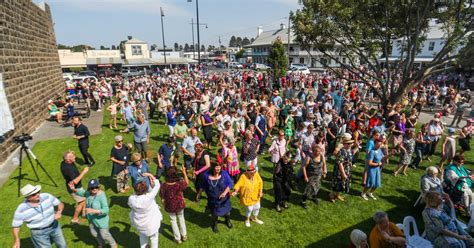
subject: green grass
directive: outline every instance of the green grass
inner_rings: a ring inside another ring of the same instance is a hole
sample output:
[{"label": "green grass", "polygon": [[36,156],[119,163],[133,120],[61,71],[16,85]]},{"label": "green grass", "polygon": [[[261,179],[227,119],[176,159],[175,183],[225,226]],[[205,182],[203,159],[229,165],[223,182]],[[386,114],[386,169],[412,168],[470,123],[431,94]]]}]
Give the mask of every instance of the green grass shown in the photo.
[{"label": "green grass", "polygon": [[[299,204],[301,198],[302,184],[297,192],[293,192],[289,209],[278,214],[274,209],[274,201],[271,178],[272,165],[269,156],[265,155],[258,160],[263,163],[260,172],[264,182],[264,196],[261,202],[260,218],[265,222],[264,226],[253,224],[250,229],[244,226],[244,212],[237,198],[232,199],[233,208],[231,214],[234,226],[232,230],[227,229],[223,224],[219,224],[220,233],[215,234],[211,231],[209,215],[205,212],[206,198],[199,203],[189,201],[195,197],[193,185],[186,192],[186,204],[185,215],[188,232],[188,241],[179,246],[186,247],[220,247],[229,246],[256,247],[348,247],[350,233],[355,227],[369,233],[373,226],[372,215],[377,209],[387,211],[391,220],[397,223],[402,222],[404,216],[411,215],[417,218],[420,230],[424,228],[420,220],[421,206],[413,209],[413,204],[419,194],[419,180],[424,170],[408,170],[409,176],[392,177],[392,173],[398,158],[393,158],[390,165],[383,170],[382,187],[376,191],[377,200],[364,201],[359,195],[362,189],[361,182],[361,174],[364,162],[360,161],[355,169],[351,193],[344,202],[329,203],[330,180],[333,168],[333,161],[328,162],[328,177],[324,181],[319,195],[320,205],[309,202],[309,208],[305,210]],[[138,247],[139,241],[138,234],[130,224],[127,202],[128,194],[114,193],[115,183],[110,176],[112,163],[108,160],[114,137],[119,132],[110,130],[104,125],[101,134],[91,137],[91,146],[90,151],[97,163],[82,180],[85,185],[90,178],[98,178],[105,186],[110,205],[110,230],[120,247]],[[34,152],[56,181],[60,187],[53,187],[41,170],[39,183],[43,186],[43,192],[48,192],[58,197],[65,205],[64,214],[60,221],[67,242],[69,247],[88,247],[95,246],[96,242],[90,234],[87,225],[75,226],[69,224],[74,208],[72,199],[67,193],[60,169],[61,156],[66,149],[75,150],[80,162],[82,158],[78,150],[76,141],[71,138],[38,142],[33,149]],[[7,247],[12,244],[11,223],[14,211],[22,199],[17,197],[16,171],[0,190],[1,213],[0,224],[4,229],[0,234],[0,247]],[[159,244],[163,247],[176,246],[173,239],[169,218],[162,207],[163,221],[160,228]],[[168,131],[166,126],[154,120],[152,124],[152,134],[150,149],[156,151],[163,142]],[[21,233],[22,247],[32,247],[28,229],[23,225]],[[24,170],[27,178],[31,179],[35,176],[27,163]],[[431,162],[423,161],[422,168],[439,163],[439,155]],[[133,135],[125,135],[125,142],[132,142]],[[23,180],[22,185],[29,183],[35,184],[34,180]],[[156,163],[152,162],[151,167],[155,173]],[[472,155],[468,154],[466,161],[471,162]]]}]

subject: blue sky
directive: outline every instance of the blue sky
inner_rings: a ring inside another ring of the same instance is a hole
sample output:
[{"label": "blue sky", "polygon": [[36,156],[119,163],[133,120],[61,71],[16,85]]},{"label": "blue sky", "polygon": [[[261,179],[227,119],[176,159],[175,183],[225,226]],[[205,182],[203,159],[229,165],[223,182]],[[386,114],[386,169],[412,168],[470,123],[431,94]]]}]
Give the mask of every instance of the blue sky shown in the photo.
[{"label": "blue sky", "polygon": [[[154,44],[162,47],[161,25],[160,21],[159,8],[163,7],[165,15],[164,19],[166,43],[168,47],[173,46],[174,42],[192,44],[191,19],[196,17],[195,1],[191,3],[186,0],[45,0],[51,7],[57,42],[66,45],[85,44],[91,45],[97,48],[101,45],[108,47],[112,45],[117,45],[129,35],[147,41],[149,45]],[[281,23],[288,24],[288,11],[298,9],[297,0],[199,0],[199,7],[200,23],[208,23],[208,29],[201,25],[201,44],[210,45],[218,45],[219,34],[223,45],[228,45],[229,40],[232,35],[251,38],[256,36],[258,26],[263,26],[263,30],[276,30]]]}]

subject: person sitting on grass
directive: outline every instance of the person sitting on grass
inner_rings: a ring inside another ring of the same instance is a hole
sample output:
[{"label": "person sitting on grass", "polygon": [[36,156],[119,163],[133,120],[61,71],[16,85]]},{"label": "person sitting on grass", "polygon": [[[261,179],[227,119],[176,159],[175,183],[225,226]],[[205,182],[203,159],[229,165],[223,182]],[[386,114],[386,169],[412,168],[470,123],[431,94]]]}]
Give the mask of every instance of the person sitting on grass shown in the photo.
[{"label": "person sitting on grass", "polygon": [[406,241],[404,235],[400,229],[392,222],[390,222],[387,213],[382,211],[378,211],[372,216],[376,224],[370,233],[369,238],[371,248],[399,247],[400,248],[405,247]]}]

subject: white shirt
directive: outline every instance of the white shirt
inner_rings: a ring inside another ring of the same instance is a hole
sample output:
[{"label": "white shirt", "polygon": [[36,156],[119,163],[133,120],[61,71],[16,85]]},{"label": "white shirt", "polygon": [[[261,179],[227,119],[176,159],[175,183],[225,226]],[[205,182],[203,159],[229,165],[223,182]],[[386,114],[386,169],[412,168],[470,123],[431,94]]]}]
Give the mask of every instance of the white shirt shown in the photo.
[{"label": "white shirt", "polygon": [[160,187],[160,182],[156,179],[154,181],[154,186],[151,191],[142,195],[131,195],[128,200],[128,204],[131,209],[130,216],[131,223],[135,226],[139,233],[144,234],[147,236],[150,236],[158,232],[162,219],[162,215],[156,202],[155,198],[159,191]]}]

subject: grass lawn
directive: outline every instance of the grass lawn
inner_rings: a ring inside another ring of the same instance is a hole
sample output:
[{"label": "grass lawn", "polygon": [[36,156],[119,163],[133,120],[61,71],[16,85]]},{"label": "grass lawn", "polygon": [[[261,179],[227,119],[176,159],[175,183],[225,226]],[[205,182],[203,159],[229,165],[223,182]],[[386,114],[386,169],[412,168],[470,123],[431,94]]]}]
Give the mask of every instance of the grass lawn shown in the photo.
[{"label": "grass lawn", "polygon": [[[392,173],[399,158],[393,158],[390,165],[383,170],[382,187],[375,192],[377,200],[364,201],[361,197],[361,175],[364,163],[360,160],[354,172],[351,195],[346,197],[346,202],[329,203],[330,181],[334,162],[328,161],[328,176],[324,181],[319,195],[320,204],[316,205],[309,200],[309,208],[305,210],[299,204],[301,198],[302,184],[297,192],[293,192],[289,209],[278,214],[274,209],[272,183],[272,165],[268,156],[259,157],[261,175],[264,182],[264,196],[261,203],[260,219],[264,221],[264,225],[253,224],[249,229],[244,226],[244,212],[237,198],[232,199],[233,208],[231,214],[234,226],[230,231],[223,223],[218,225],[220,231],[217,235],[211,231],[209,214],[205,213],[206,198],[197,203],[189,200],[195,197],[193,185],[187,190],[185,215],[188,232],[188,240],[179,246],[186,247],[218,247],[231,246],[254,247],[348,247],[350,233],[355,227],[369,233],[374,224],[371,217],[375,210],[385,210],[393,222],[400,223],[404,216],[411,215],[417,218],[419,227],[422,231],[423,225],[420,221],[421,205],[413,209],[413,205],[419,194],[419,180],[425,170],[408,170],[408,176],[392,177]],[[97,162],[82,181],[85,186],[90,178],[98,178],[105,187],[110,205],[110,230],[120,247],[138,247],[139,236],[130,223],[127,203],[128,195],[115,193],[115,183],[110,176],[111,166],[109,155],[114,142],[113,137],[119,133],[109,129],[105,124],[101,134],[90,138],[90,151]],[[40,183],[43,187],[42,191],[51,193],[60,199],[65,205],[63,216],[60,220],[63,232],[69,247],[89,247],[97,245],[91,234],[87,225],[71,225],[70,221],[74,210],[73,200],[68,194],[59,168],[63,152],[68,149],[74,150],[78,156],[78,162],[82,164],[82,158],[78,150],[77,142],[71,138],[38,142],[33,149],[34,152],[56,181],[60,187],[53,187],[47,177],[39,170]],[[13,214],[17,206],[23,199],[17,197],[16,171],[0,190],[0,224],[4,229],[0,234],[0,247],[7,247],[12,245],[11,224]],[[156,151],[164,141],[169,129],[160,121],[152,120],[150,150]],[[174,242],[168,215],[162,207],[163,221],[160,228],[159,244],[163,247],[177,246]],[[21,233],[22,247],[32,247],[28,229],[23,225]],[[35,178],[31,168],[27,162],[24,171],[27,179]],[[437,164],[439,160],[439,153],[431,162],[423,161],[422,168]],[[467,154],[468,169],[472,167],[472,154]],[[133,142],[133,135],[129,134],[125,136],[125,142]],[[36,184],[31,180],[22,180],[22,186],[28,183]],[[157,169],[154,161],[151,165],[152,173]]]}]

